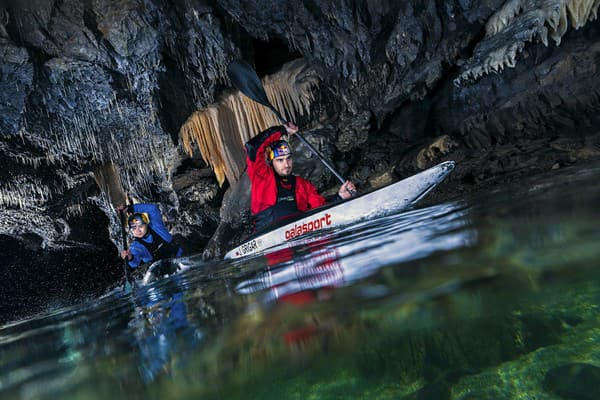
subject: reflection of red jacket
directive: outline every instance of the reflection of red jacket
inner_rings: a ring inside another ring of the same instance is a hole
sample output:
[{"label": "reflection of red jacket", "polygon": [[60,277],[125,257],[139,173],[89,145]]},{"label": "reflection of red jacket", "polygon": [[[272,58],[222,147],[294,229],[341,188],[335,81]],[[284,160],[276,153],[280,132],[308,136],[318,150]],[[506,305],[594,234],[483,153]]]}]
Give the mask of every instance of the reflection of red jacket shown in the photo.
[{"label": "reflection of red jacket", "polygon": [[[275,126],[264,131],[250,140],[246,144],[247,160],[247,172],[251,182],[251,212],[254,215],[276,204],[277,196],[277,187],[275,173],[272,167],[266,162],[265,157],[266,148],[272,143],[280,139],[282,134],[286,129],[282,126]],[[318,193],[315,187],[308,181],[296,175],[296,182],[295,197],[297,205],[299,211],[303,212],[326,204],[326,199]]]}]

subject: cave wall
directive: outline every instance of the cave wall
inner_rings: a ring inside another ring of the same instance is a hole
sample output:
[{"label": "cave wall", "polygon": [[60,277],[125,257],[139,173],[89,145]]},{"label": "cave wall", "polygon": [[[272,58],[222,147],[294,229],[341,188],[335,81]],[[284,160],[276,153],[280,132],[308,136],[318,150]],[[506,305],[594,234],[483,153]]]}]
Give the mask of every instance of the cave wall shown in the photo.
[{"label": "cave wall", "polygon": [[[97,262],[89,250],[96,247],[103,258],[112,244],[109,268],[119,268],[120,227],[110,199],[98,188],[93,171],[107,164],[116,165],[124,190],[136,201],[159,202],[174,232],[191,252],[201,251],[221,221],[237,221],[243,201],[229,194],[220,213],[227,183],[221,187],[199,155],[183,153],[177,133],[190,115],[216,102],[220,94],[230,87],[225,68],[231,60],[243,58],[255,64],[260,74],[275,72],[283,62],[301,57],[322,79],[311,119],[302,122],[309,138],[326,150],[338,169],[365,189],[400,178],[448,157],[460,162],[443,197],[520,174],[598,157],[598,42],[597,1],[576,0],[396,1],[309,0],[303,1],[157,0],[33,0],[0,2],[0,224],[0,249],[14,248],[14,243],[37,243],[36,257],[26,254],[17,269],[36,270],[47,249],[58,254],[85,254],[92,269]],[[315,182],[324,190],[334,186],[335,180],[318,171]],[[78,226],[94,226],[95,236],[79,235]],[[56,268],[53,256],[48,256],[45,265]],[[234,188],[233,193],[247,193],[247,188]],[[92,217],[100,211],[106,218]]]},{"label": "cave wall", "polygon": [[[198,244],[209,239],[219,212],[207,206],[202,194],[218,197],[213,177],[201,173],[202,183],[173,178],[178,169],[200,171],[207,168],[199,159],[182,156],[177,139],[178,129],[189,114],[214,100],[216,88],[223,85],[227,61],[240,53],[232,39],[225,36],[211,6],[203,1],[172,2],[128,1],[36,1],[2,2],[0,6],[0,141],[2,168],[0,175],[0,249],[7,254],[15,249],[14,243],[40,242],[35,252],[21,252],[19,260],[4,266],[5,270],[19,271],[33,281],[48,286],[64,284],[62,269],[74,267],[57,262],[61,254],[68,260],[79,253],[77,270],[107,270],[93,275],[101,280],[105,289],[123,274],[118,254],[121,230],[114,203],[97,186],[94,171],[107,164],[116,165],[125,192],[136,201],[152,201],[160,204],[171,225],[183,220],[184,226],[174,232]],[[96,236],[80,235],[74,224],[80,224],[94,230]],[[178,213],[178,207],[191,203],[194,198],[194,206]],[[99,209],[106,216],[103,220],[94,216]],[[84,273],[74,281],[87,281]],[[36,273],[43,268],[50,269],[46,274]],[[70,298],[68,286],[63,297]],[[182,194],[176,195],[174,183]],[[73,289],[72,294],[86,292]]]}]

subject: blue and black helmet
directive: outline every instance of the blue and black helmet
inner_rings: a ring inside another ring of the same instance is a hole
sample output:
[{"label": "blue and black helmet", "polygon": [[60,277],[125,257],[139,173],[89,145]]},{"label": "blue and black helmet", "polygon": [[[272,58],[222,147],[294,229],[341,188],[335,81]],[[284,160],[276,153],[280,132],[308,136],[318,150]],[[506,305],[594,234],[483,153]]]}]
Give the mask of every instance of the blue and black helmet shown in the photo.
[{"label": "blue and black helmet", "polygon": [[135,213],[128,217],[128,225],[130,226],[136,224],[149,224],[149,219],[147,214],[143,213]]}]

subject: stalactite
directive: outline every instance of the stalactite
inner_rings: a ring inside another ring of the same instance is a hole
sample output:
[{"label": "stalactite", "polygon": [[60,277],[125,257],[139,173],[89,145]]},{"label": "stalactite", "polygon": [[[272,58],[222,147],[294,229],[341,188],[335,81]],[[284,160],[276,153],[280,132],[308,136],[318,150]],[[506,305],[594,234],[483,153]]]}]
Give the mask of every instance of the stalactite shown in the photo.
[{"label": "stalactite", "polygon": [[[88,162],[95,164],[115,163],[119,166],[121,178],[129,191],[140,193],[147,193],[154,182],[158,179],[162,181],[168,176],[168,167],[165,158],[175,151],[168,137],[164,135],[155,134],[155,117],[153,107],[148,107],[141,115],[136,123],[137,127],[130,135],[121,135],[117,137],[112,130],[106,132],[106,128],[98,126],[98,120],[102,120],[102,113],[97,110],[90,110],[88,104],[83,103],[68,113],[69,117],[59,117],[56,125],[45,133],[46,137],[31,133],[26,129],[22,129],[21,135],[33,144],[46,152],[45,157],[36,157],[24,155],[14,155],[23,163],[38,166],[42,163],[55,164],[63,166],[74,160]],[[121,126],[131,126],[133,122],[125,119],[135,112],[122,112],[120,103],[113,99],[104,111],[108,120],[115,109],[122,120]]]},{"label": "stalactite", "polygon": [[504,6],[489,19],[486,25],[486,37],[476,48],[474,56],[466,64],[460,76],[455,80],[455,84],[459,85],[464,82],[478,79],[492,72],[498,72],[507,67],[514,68],[519,53],[523,50],[526,43],[537,39],[547,46],[549,35],[558,46],[567,30],[569,24],[577,30],[590,21],[596,21],[600,0],[508,0]]},{"label": "stalactite", "polygon": [[75,205],[70,205],[66,207],[66,214],[65,212],[66,217],[78,217],[83,215],[86,211],[84,207],[82,205],[78,204],[73,204]]},{"label": "stalactite", "polygon": [[216,110],[216,106],[206,108],[202,111],[197,111],[189,117],[186,123],[181,129],[180,133],[184,148],[190,155],[193,151],[192,146],[192,141],[195,141],[205,161],[212,166],[218,181],[222,183],[225,178],[224,162],[220,152],[218,150],[217,139],[219,138],[214,135],[197,135],[196,132],[212,132],[219,131],[218,124],[218,114]]},{"label": "stalactite", "polygon": [[51,190],[38,179],[25,176],[14,176],[10,181],[0,184],[0,207],[24,209],[40,209],[51,197]]},{"label": "stalactite", "polygon": [[0,206],[0,235],[4,235],[17,238],[21,238],[24,235],[29,235],[33,234],[41,238],[41,248],[55,248],[64,247],[67,240],[70,234],[70,228],[64,219],[52,217],[39,212],[37,209],[26,209],[22,210],[8,209]]},{"label": "stalactite", "polygon": [[154,89],[156,77],[149,75],[147,67],[131,64],[123,74],[124,81],[133,86],[132,91],[137,96],[136,100],[120,96],[110,84],[113,78],[105,70],[95,65],[66,58],[53,58],[44,64],[50,84],[40,95],[47,123],[39,125],[34,119],[26,121],[18,135],[35,150],[34,154],[14,154],[8,156],[21,163],[35,166],[54,165],[59,169],[74,165],[92,166],[113,163],[117,165],[125,189],[141,198],[149,197],[153,190],[167,188],[170,181],[170,170],[176,163],[177,151],[169,136],[164,134],[157,117],[155,99],[151,94]]},{"label": "stalactite", "polygon": [[[280,123],[272,111],[248,98],[240,92],[225,94],[217,104],[193,113],[182,127],[179,134],[183,148],[191,156],[196,145],[205,161],[212,167],[221,186],[226,179],[231,183],[237,182],[245,167],[245,157],[242,144],[264,129]],[[301,116],[309,115],[310,105],[314,100],[314,91],[318,84],[318,78],[314,72],[308,69],[302,60],[296,60],[283,66],[281,71],[265,78],[263,84],[268,97],[273,105],[289,120],[295,121]]]}]

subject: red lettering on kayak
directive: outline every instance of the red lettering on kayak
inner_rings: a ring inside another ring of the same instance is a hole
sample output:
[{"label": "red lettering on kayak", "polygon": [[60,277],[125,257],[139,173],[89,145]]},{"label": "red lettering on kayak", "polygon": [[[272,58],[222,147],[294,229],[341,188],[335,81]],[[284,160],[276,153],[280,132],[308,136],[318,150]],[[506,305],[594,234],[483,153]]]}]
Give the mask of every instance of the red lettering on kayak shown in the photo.
[{"label": "red lettering on kayak", "polygon": [[285,240],[289,240],[307,233],[324,228],[332,224],[331,215],[327,213],[323,216],[302,224],[300,225],[295,225],[291,228],[285,231]]}]

